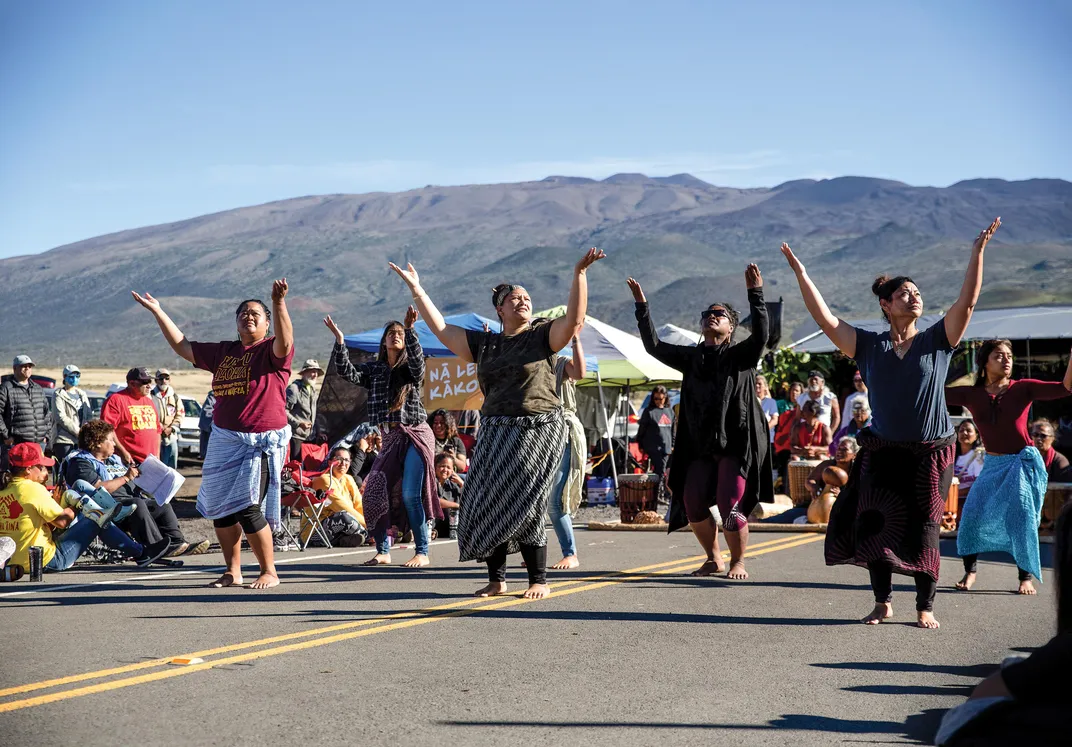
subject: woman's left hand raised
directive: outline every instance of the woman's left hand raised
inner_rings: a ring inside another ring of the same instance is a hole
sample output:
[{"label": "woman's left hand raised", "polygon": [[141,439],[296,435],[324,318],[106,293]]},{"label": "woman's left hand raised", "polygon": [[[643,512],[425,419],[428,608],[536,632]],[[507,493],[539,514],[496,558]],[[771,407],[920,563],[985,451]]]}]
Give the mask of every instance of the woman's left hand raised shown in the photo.
[{"label": "woman's left hand raised", "polygon": [[579,261],[575,267],[575,272],[579,274],[585,272],[594,263],[606,257],[605,253],[599,249],[594,247],[589,249]]},{"label": "woman's left hand raised", "polygon": [[745,275],[746,285],[747,289],[753,289],[762,287],[763,283],[761,273],[757,265],[752,263],[746,267]]},{"label": "woman's left hand raised", "polygon": [[284,300],[289,288],[286,278],[282,278],[273,282],[272,293],[272,299],[273,303],[279,303]]},{"label": "woman's left hand raised", "polygon": [[403,269],[397,265],[389,262],[389,266],[402,278],[411,289],[416,289],[420,284],[419,275],[411,263],[407,263],[407,268]]},{"label": "woman's left hand raised", "polygon": [[997,217],[990,225],[979,234],[973,244],[973,250],[979,252],[983,251],[994,234],[1001,225],[1001,218]]},{"label": "woman's left hand raised", "polygon": [[407,309],[404,321],[404,327],[407,329],[412,329],[414,324],[419,319],[419,313],[415,307],[411,305]]}]

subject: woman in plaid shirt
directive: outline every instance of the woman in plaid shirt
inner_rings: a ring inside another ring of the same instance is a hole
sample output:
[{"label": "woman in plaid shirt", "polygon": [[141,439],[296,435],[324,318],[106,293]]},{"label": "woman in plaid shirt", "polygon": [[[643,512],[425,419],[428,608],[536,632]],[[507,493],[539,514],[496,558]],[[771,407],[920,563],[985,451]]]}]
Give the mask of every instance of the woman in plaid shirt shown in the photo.
[{"label": "woman in plaid shirt", "polygon": [[390,563],[388,532],[391,518],[400,500],[414,537],[415,555],[403,565],[412,568],[429,566],[430,518],[443,518],[434,473],[434,436],[429,426],[421,395],[425,366],[423,350],[413,326],[419,315],[411,305],[407,311],[404,324],[394,320],[385,325],[377,360],[354,365],[350,360],[342,332],[329,315],[324,321],[337,339],[331,356],[337,373],[350,382],[368,390],[368,421],[380,427],[383,438],[381,451],[365,481],[363,499],[365,518],[376,542],[377,555],[364,565],[385,565]]}]

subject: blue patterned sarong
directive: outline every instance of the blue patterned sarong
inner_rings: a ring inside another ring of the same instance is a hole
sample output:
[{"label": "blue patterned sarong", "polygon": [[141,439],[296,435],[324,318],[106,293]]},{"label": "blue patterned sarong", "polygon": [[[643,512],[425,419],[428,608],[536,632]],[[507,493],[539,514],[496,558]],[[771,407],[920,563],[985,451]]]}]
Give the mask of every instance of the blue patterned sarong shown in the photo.
[{"label": "blue patterned sarong", "polygon": [[1019,568],[1029,571],[1041,582],[1041,568],[1038,530],[1041,518],[1041,511],[1047,486],[1047,471],[1039,453],[1032,445],[1013,455],[987,455],[981,472],[973,484],[964,505],[958,528],[957,549],[960,556],[999,551],[1011,554]]},{"label": "blue patterned sarong", "polygon": [[247,433],[228,430],[214,424],[203,466],[203,478],[197,497],[197,509],[206,519],[220,519],[254,505],[260,504],[261,454],[268,456],[268,485],[262,508],[274,533],[281,524],[281,474],[287,455],[291,434],[289,424],[280,429],[258,433]]}]

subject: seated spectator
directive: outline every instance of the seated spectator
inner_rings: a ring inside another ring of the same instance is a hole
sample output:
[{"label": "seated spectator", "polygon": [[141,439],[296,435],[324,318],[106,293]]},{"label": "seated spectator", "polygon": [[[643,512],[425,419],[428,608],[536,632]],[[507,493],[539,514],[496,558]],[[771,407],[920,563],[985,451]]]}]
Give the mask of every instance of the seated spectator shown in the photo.
[{"label": "seated spectator", "polygon": [[446,409],[438,409],[430,414],[427,421],[433,432],[435,440],[435,450],[437,454],[444,453],[454,454],[455,468],[457,472],[465,472],[468,466],[466,448],[459,435],[457,425],[453,416]]},{"label": "seated spectator", "polygon": [[869,403],[866,397],[856,397],[852,402],[851,418],[835,433],[829,452],[832,457],[842,437],[850,436],[855,438],[860,431],[870,426],[872,421]]},{"label": "seated spectator", "polygon": [[[169,546],[165,541],[154,547],[147,547],[129,537],[110,521],[110,516],[117,512],[121,504],[117,503],[96,521],[76,515],[72,508],[60,506],[44,486],[55,463],[53,459],[45,457],[39,444],[26,442],[12,447],[9,452],[10,471],[0,473],[0,535],[12,538],[16,547],[9,564],[20,566],[24,572],[29,571],[29,547],[42,547],[44,571],[60,571],[69,569],[98,535],[105,545],[136,561],[139,567],[145,567],[165,554]],[[57,539],[52,536],[52,527],[66,530]]]},{"label": "seated spectator", "polygon": [[790,439],[792,455],[794,459],[816,459],[827,455],[832,439],[832,434],[829,426],[820,421],[819,416],[820,405],[813,400],[806,399],[801,406],[801,417],[792,427]]},{"label": "seated spectator", "polygon": [[1029,432],[1036,448],[1040,453],[1046,467],[1049,482],[1072,482],[1072,470],[1069,459],[1054,448],[1056,429],[1051,421],[1044,419],[1038,419],[1032,423]]},{"label": "seated spectator", "polygon": [[[332,545],[341,546],[362,546],[368,538],[363,510],[361,492],[352,476],[348,473],[351,465],[350,450],[344,447],[336,447],[329,456],[329,470],[311,480],[310,487],[317,492],[322,492],[329,501],[322,515],[322,523]],[[306,528],[302,538],[304,543],[312,529],[311,525]],[[303,510],[308,514],[312,510],[307,507]]]},{"label": "seated spectator", "polygon": [[367,423],[363,423],[356,428],[335,446],[348,446],[351,457],[349,473],[359,487],[363,487],[366,478],[379,455],[382,438],[378,428]]},{"label": "seated spectator", "polygon": [[[117,500],[134,504],[134,511],[120,523],[120,527],[141,544],[156,548],[162,541],[171,544],[170,536],[181,535],[177,518],[171,506],[158,506],[153,498],[142,492],[133,482],[134,477],[115,452],[115,432],[111,425],[100,420],[89,420],[80,430],[78,448],[70,453],[63,463],[61,472],[67,486],[72,486],[80,479],[96,488],[102,487]],[[209,543],[206,539],[196,546],[172,547],[188,554],[193,550],[207,551]]]},{"label": "seated spectator", "polygon": [[1049,642],[1026,658],[1010,657],[1003,662],[1000,669],[983,680],[975,689],[967,702],[948,711],[943,718],[935,743],[947,747],[1019,744],[1041,747],[1067,745],[1072,728],[1072,711],[1067,707],[1072,695],[1072,679],[1067,675],[1072,668],[1072,503],[1067,503],[1059,515],[1055,532],[1054,569],[1057,600],[1057,633]]},{"label": "seated spectator", "polygon": [[[850,475],[853,462],[859,450],[858,441],[852,436],[843,436],[838,442],[834,458],[823,461],[814,468],[806,479],[806,484],[811,495],[815,497],[820,494],[824,486],[823,472],[829,467],[837,466]],[[834,488],[835,495],[839,489]]]},{"label": "seated spectator", "polygon": [[789,387],[788,398],[784,403],[786,407],[780,414],[775,430],[774,445],[774,465],[782,479],[782,490],[787,492],[789,483],[787,467],[792,455],[792,449],[791,436],[793,427],[801,416],[797,400],[804,391],[804,384],[795,380]]},{"label": "seated spectator", "polygon": [[435,464],[435,471],[441,507],[444,511],[444,518],[437,520],[435,527],[436,537],[457,539],[458,513],[460,509],[461,494],[464,483],[454,469],[454,454],[442,452],[436,455]]},{"label": "seated spectator", "polygon": [[973,483],[982,470],[986,454],[979,432],[973,420],[968,419],[961,422],[957,428],[957,454],[954,465],[954,474],[958,479],[959,483],[958,488],[959,499],[962,503],[968,494]]}]

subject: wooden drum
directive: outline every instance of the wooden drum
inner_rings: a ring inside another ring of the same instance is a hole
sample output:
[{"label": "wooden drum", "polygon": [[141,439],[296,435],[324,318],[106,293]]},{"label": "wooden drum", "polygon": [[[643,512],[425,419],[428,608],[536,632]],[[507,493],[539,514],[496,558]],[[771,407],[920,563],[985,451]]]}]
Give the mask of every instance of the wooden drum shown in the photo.
[{"label": "wooden drum", "polygon": [[811,496],[806,483],[807,478],[815,467],[824,460],[793,460],[788,463],[789,495],[796,506],[806,506],[810,504]]},{"label": "wooden drum", "polygon": [[1042,509],[1041,530],[1050,532],[1054,530],[1057,517],[1065,503],[1072,497],[1072,483],[1050,482],[1047,488]]},{"label": "wooden drum", "polygon": [[946,498],[941,529],[945,531],[955,531],[957,527],[957,523],[959,512],[959,480],[955,475],[952,479]]}]

